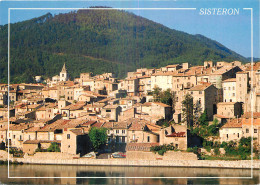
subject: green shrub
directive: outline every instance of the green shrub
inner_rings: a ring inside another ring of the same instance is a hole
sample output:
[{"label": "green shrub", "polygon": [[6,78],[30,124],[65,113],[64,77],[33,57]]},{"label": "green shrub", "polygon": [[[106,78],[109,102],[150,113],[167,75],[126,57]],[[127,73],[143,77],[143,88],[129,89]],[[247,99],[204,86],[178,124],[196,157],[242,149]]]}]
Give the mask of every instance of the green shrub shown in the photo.
[{"label": "green shrub", "polygon": [[162,155],[168,151],[172,151],[176,148],[172,145],[174,144],[170,144],[166,145],[165,143],[165,145],[155,146],[150,147],[150,151],[151,151],[155,153],[159,152],[157,153],[160,155]]},{"label": "green shrub", "polygon": [[219,148],[214,148],[214,153],[215,155],[219,155],[220,153]]},{"label": "green shrub", "polygon": [[193,152],[193,149],[191,148],[187,148],[187,152]]},{"label": "green shrub", "polygon": [[53,141],[47,150],[47,152],[60,152],[60,149],[58,143],[54,142]]}]

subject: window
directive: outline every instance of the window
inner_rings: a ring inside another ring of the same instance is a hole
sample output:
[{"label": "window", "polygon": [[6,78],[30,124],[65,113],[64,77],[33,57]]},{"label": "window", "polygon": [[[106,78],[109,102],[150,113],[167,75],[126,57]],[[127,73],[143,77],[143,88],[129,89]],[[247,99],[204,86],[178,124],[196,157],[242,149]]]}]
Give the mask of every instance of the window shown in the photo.
[{"label": "window", "polygon": [[199,94],[202,94],[202,91],[199,91]]},{"label": "window", "polygon": [[237,135],[238,139],[239,137],[239,132]]},{"label": "window", "polygon": [[257,129],[254,129],[254,133],[257,133]]},{"label": "window", "polygon": [[233,93],[233,96],[235,96],[235,93]]},{"label": "window", "polygon": [[125,134],[125,130],[122,130],[122,133]]},{"label": "window", "polygon": [[228,134],[226,134],[227,138],[228,140]]},{"label": "window", "polygon": [[13,139],[15,139],[15,135],[13,135]]},{"label": "window", "polygon": [[125,137],[123,135],[122,140],[122,142],[125,143],[126,141],[125,142]]},{"label": "window", "polygon": [[116,130],[117,135],[119,132],[119,130]]},{"label": "window", "polygon": [[233,90],[235,90],[235,87],[233,87]]},{"label": "window", "polygon": [[70,139],[70,134],[67,134],[67,139]]},{"label": "window", "polygon": [[62,74],[62,77],[64,77],[64,74]]},{"label": "window", "polygon": [[150,136],[147,136],[147,142],[150,142]]},{"label": "window", "polygon": [[249,133],[249,129],[246,129],[246,133]]},{"label": "window", "polygon": [[111,109],[107,109],[106,112],[111,112]]}]

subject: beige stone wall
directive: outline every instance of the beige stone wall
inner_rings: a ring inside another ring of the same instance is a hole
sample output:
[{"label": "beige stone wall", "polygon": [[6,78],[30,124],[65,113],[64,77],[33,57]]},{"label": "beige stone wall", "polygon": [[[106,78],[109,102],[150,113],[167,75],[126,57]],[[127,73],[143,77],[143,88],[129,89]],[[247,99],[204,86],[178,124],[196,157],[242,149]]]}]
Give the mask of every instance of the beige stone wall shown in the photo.
[{"label": "beige stone wall", "polygon": [[23,147],[23,143],[24,135],[23,131],[18,131],[10,130],[9,133],[11,141],[10,143],[12,147],[16,147],[21,149]]},{"label": "beige stone wall", "polygon": [[46,119],[45,109],[44,111],[39,110],[41,111],[37,110],[36,113],[36,119],[38,120],[42,119]]},{"label": "beige stone wall", "polygon": [[37,140],[55,140],[54,137],[54,132],[37,132]]},{"label": "beige stone wall", "polygon": [[197,160],[197,155],[193,153],[189,152],[184,152],[176,151],[178,152],[172,151],[168,151],[162,156],[157,153],[158,154],[156,154],[152,152],[134,151],[128,151],[127,150],[126,155],[127,160],[154,160],[158,159],[167,160]]},{"label": "beige stone wall", "polygon": [[26,156],[23,158],[30,159],[40,160],[55,159],[59,159],[64,160],[69,159],[73,159],[73,157],[79,157],[79,155],[76,155],[64,153],[56,152],[38,152],[36,153],[32,156]]},{"label": "beige stone wall", "polygon": [[242,128],[222,128],[219,130],[220,134],[220,139],[221,137],[220,141],[223,142],[223,141],[227,142],[232,140],[235,141],[239,141],[243,135],[242,134]]},{"label": "beige stone wall", "polygon": [[[4,150],[0,150],[0,160],[7,160],[8,158],[8,152]],[[14,156],[12,154],[9,154],[9,159],[10,159]]]},{"label": "beige stone wall", "polygon": [[0,144],[2,142],[6,143],[7,135],[7,131],[3,130],[4,131],[0,131]]},{"label": "beige stone wall", "polygon": [[236,118],[237,116],[240,117],[241,115],[242,107],[240,103],[227,103],[223,102],[222,104],[222,102],[217,104],[217,114],[222,115],[229,118]]},{"label": "beige stone wall", "polygon": [[23,144],[23,152],[26,153],[30,154],[34,154],[35,150],[38,148],[38,144]]},{"label": "beige stone wall", "polygon": [[157,75],[155,76],[151,76],[151,89],[153,92],[153,88],[157,86],[158,87],[162,89],[162,91],[169,89],[172,89],[173,85],[173,80],[171,75],[163,75],[161,76]]},{"label": "beige stone wall", "polygon": [[37,139],[36,136],[36,132],[26,132],[25,130],[24,135],[24,141],[29,140],[36,140]]},{"label": "beige stone wall", "polygon": [[[210,160],[176,160],[172,159],[168,160],[139,160],[117,159],[82,159],[84,158],[76,159],[66,158],[64,159],[59,156],[55,159],[34,158],[30,157],[23,159],[25,158],[20,158],[14,159],[15,161],[32,164],[49,164],[72,165],[82,165],[87,166],[85,165],[106,166],[153,166],[180,167],[194,167],[199,168],[197,167],[206,168],[228,168],[235,169],[233,168],[251,169],[251,161],[249,160],[232,161]],[[255,160],[252,167],[255,169],[259,169],[260,167],[260,162],[259,160]]]},{"label": "beige stone wall", "polygon": [[222,82],[223,92],[223,101],[226,102],[234,102],[238,101],[236,99],[236,81],[234,82]]},{"label": "beige stone wall", "polygon": [[[62,133],[61,148],[61,152],[64,153],[72,154],[76,154],[77,147],[77,143],[76,141],[77,139],[75,134],[74,134],[70,131],[64,131],[63,135]],[[69,138],[68,136],[69,134]]]},{"label": "beige stone wall", "polygon": [[[130,142],[134,140],[138,143],[152,143],[157,143],[158,141],[158,135],[154,134],[150,132],[142,131],[128,131],[128,142]],[[148,135],[150,139],[150,141],[148,142],[148,140]]]},{"label": "beige stone wall", "polygon": [[249,84],[249,80],[248,73],[237,73],[236,76],[236,99],[238,102],[242,102],[245,103],[246,101],[246,95],[248,91]]},{"label": "beige stone wall", "polygon": [[197,80],[196,76],[173,76],[173,83],[172,90],[175,91],[181,91],[185,89],[185,88],[189,88],[193,87],[197,85]]},{"label": "beige stone wall", "polygon": [[252,130],[253,132],[253,138],[255,138],[255,141],[259,148],[260,144],[260,125],[255,125],[257,124],[253,125],[253,129],[251,125],[242,125],[243,138],[244,137],[252,137]]}]

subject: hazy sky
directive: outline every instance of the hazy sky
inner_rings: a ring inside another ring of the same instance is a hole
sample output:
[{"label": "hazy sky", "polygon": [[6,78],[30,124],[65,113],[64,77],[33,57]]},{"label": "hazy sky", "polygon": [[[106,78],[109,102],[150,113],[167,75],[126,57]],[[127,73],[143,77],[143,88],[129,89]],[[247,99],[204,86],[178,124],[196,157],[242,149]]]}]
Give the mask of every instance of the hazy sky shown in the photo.
[{"label": "hazy sky", "polygon": [[[186,32],[192,34],[200,34],[217,41],[234,51],[246,57],[251,57],[251,44],[250,40],[251,26],[250,22],[251,20],[251,10],[245,10],[242,8],[253,8],[254,42],[254,57],[260,57],[259,40],[259,0],[239,0],[233,1],[229,0],[223,1],[220,0],[216,1],[211,0],[183,1],[124,1],[119,1],[39,1],[0,1],[0,25],[8,24],[8,8],[86,8],[92,6],[107,6],[115,8],[196,8],[196,10],[127,10],[136,14],[162,24],[170,28]],[[72,10],[10,10],[10,17],[11,23],[13,23],[29,19],[40,16],[49,12],[53,14],[64,13]],[[239,8],[239,15],[200,15],[200,8]]]}]

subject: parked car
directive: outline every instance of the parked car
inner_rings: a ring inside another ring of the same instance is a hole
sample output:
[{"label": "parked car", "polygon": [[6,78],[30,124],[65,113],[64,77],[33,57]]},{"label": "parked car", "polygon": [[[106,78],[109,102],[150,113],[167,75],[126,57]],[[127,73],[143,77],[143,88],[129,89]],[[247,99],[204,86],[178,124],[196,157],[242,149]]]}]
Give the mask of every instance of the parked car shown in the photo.
[{"label": "parked car", "polygon": [[85,158],[96,158],[96,156],[95,152],[91,152],[85,155],[81,157]]},{"label": "parked car", "polygon": [[116,153],[112,153],[111,157],[114,158],[126,158],[126,155],[124,153],[120,152],[114,152]]}]

